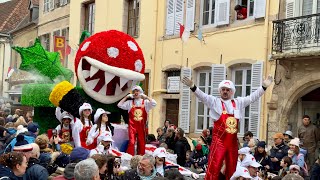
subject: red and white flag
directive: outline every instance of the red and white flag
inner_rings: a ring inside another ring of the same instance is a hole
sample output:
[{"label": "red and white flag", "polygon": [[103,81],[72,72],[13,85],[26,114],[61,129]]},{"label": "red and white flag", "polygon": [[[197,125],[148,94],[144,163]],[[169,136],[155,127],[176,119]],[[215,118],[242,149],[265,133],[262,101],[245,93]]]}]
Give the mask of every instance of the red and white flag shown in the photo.
[{"label": "red and white flag", "polygon": [[179,23],[180,29],[180,38],[181,38],[183,42],[187,42],[190,36],[190,30],[186,29],[184,26]]},{"label": "red and white flag", "polygon": [[8,80],[10,78],[15,70],[16,69],[9,67],[8,69],[7,76]]}]

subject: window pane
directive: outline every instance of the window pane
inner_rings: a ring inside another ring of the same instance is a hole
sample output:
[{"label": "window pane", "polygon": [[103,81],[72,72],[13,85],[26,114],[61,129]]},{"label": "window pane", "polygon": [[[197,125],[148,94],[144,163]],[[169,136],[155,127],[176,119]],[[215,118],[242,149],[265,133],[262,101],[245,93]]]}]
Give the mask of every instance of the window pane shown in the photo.
[{"label": "window pane", "polygon": [[200,116],[198,116],[197,129],[203,129],[203,125],[204,117]]},{"label": "window pane", "polygon": [[245,96],[251,95],[250,94],[251,86],[246,86],[246,95]]},{"label": "window pane", "polygon": [[250,0],[249,4],[250,2],[249,7],[250,7],[249,10],[249,16],[253,16],[254,4],[254,0]]},{"label": "window pane", "polygon": [[251,84],[251,70],[247,70],[247,75],[246,84]]},{"label": "window pane", "polygon": [[204,0],[203,5],[203,18],[202,22],[203,20],[202,24],[204,25],[207,25],[209,21],[209,12],[210,4],[210,0]]},{"label": "window pane", "polygon": [[200,90],[204,92],[205,92],[205,87],[199,87]]},{"label": "window pane", "polygon": [[235,97],[241,97],[242,95],[242,86],[236,86],[236,92],[234,96]]},{"label": "window pane", "polygon": [[320,13],[320,0],[317,0],[317,13]]},{"label": "window pane", "polygon": [[236,71],[235,74],[235,84],[240,85],[242,84],[242,79],[243,71],[242,70],[240,71]]},{"label": "window pane", "polygon": [[302,7],[303,5],[302,10],[302,15],[305,16],[303,15],[308,15],[312,14],[313,2],[313,0],[303,0],[303,2]]},{"label": "window pane", "polygon": [[204,115],[204,104],[202,102],[198,102],[198,115]]},{"label": "window pane", "polygon": [[211,24],[214,24],[215,20],[215,0],[212,0],[211,13]]},{"label": "window pane", "polygon": [[249,119],[245,119],[245,123],[244,132],[247,132],[249,129]]},{"label": "window pane", "polygon": [[248,119],[250,110],[250,105],[246,107],[245,110],[245,117],[247,117]]},{"label": "window pane", "polygon": [[[212,84],[211,79],[211,73],[209,73],[209,77],[207,78],[209,78],[209,82],[208,83],[209,87],[211,87],[211,82]],[[209,92],[210,92],[210,91],[209,90]]]},{"label": "window pane", "polygon": [[206,84],[205,85],[206,79],[206,73],[200,73],[200,74],[199,78],[200,76],[199,86],[205,86]]}]

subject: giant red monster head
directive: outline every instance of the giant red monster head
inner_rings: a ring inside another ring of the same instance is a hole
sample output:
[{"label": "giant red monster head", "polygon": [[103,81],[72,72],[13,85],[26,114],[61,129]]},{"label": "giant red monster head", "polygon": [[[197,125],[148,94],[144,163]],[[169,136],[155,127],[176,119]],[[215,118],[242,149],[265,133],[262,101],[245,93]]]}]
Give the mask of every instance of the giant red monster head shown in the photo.
[{"label": "giant red monster head", "polygon": [[115,30],[111,30],[97,33],[83,41],[78,50],[75,61],[75,71],[83,89],[88,95],[97,101],[108,104],[116,102],[126,95],[137,82],[144,80],[145,63],[142,51],[137,43],[133,38],[126,34]]}]

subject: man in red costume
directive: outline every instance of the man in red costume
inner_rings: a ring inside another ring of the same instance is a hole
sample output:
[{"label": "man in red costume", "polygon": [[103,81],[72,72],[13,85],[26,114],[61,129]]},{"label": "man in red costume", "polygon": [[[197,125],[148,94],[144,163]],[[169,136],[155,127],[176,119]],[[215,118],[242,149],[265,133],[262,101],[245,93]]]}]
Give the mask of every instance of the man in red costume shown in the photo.
[{"label": "man in red costume", "polygon": [[195,93],[196,97],[208,107],[210,108],[209,115],[214,121],[214,128],[212,132],[212,142],[210,148],[208,167],[206,174],[206,180],[218,180],[220,171],[224,160],[226,168],[225,173],[226,179],[230,179],[236,169],[237,161],[238,157],[237,136],[239,119],[242,119],[243,112],[247,106],[259,99],[264,93],[266,89],[272,82],[272,77],[270,74],[268,78],[263,81],[263,85],[250,95],[246,97],[239,97],[234,99],[232,98],[236,90],[234,85],[232,81],[227,80],[223,80],[219,85],[219,91],[221,97],[216,97],[206,94],[196,87],[192,81],[185,76],[182,81],[185,85],[189,86],[191,90]]},{"label": "man in red costume", "polygon": [[[139,86],[134,86],[132,89],[132,93],[125,97],[118,103],[118,107],[125,110],[128,110],[129,116],[128,130],[129,138],[129,143],[127,151],[128,154],[134,155],[134,147],[137,137],[137,154],[142,155],[146,154],[145,153],[146,136],[147,130],[146,131],[147,116],[148,112],[154,107],[156,106],[156,101],[147,96],[143,94],[143,89]],[[128,100],[128,98],[132,99],[133,100]]]}]

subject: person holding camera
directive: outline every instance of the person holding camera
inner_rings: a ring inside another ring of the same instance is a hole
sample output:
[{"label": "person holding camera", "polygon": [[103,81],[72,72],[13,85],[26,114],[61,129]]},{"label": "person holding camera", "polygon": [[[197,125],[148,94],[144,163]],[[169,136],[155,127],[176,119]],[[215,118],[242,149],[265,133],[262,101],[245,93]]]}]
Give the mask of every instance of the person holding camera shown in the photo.
[{"label": "person holding camera", "polygon": [[156,106],[156,101],[153,99],[143,94],[143,91],[141,87],[136,85],[132,89],[132,93],[125,97],[118,103],[118,107],[124,110],[128,110],[129,116],[128,130],[129,138],[129,144],[127,149],[127,153],[134,155],[134,147],[136,140],[136,138],[139,139],[137,147],[137,154],[144,155],[145,153],[145,149],[147,129],[146,130],[147,120],[147,115],[150,110]]}]

